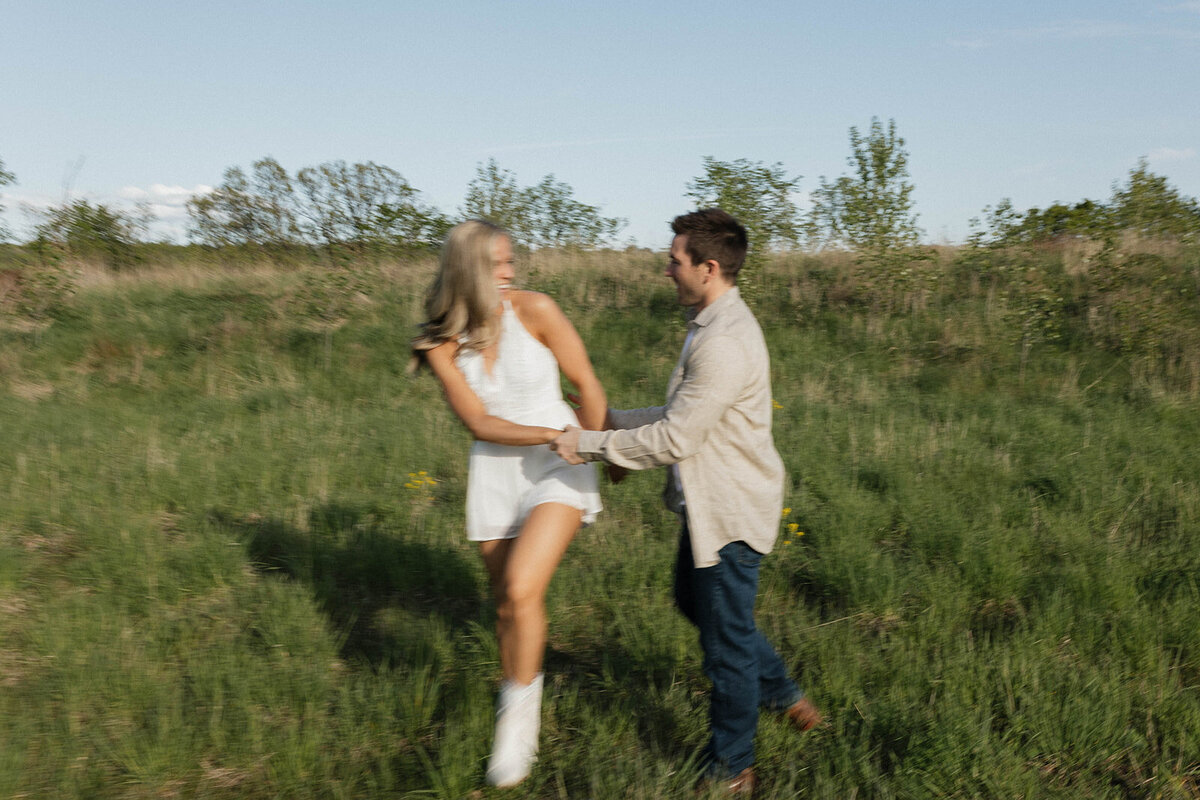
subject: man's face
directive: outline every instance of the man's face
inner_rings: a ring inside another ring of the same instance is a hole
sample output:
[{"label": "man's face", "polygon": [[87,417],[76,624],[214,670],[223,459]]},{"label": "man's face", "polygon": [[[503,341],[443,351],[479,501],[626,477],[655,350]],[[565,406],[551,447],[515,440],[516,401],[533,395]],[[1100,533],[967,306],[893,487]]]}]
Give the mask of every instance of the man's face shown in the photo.
[{"label": "man's face", "polygon": [[710,265],[706,263],[693,264],[691,258],[686,249],[687,235],[681,234],[674,237],[669,253],[669,260],[665,274],[673,280],[677,289],[677,297],[680,304],[686,307],[694,307],[702,304],[705,300],[705,284],[710,272]]}]

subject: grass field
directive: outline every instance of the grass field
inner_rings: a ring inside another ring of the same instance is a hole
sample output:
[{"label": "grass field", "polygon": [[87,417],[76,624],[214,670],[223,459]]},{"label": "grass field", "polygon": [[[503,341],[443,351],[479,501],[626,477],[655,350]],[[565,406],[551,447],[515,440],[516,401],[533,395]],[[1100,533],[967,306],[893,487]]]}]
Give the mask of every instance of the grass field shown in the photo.
[{"label": "grass field", "polygon": [[[147,269],[123,276],[90,271],[53,324],[6,324],[0,332],[0,798],[326,798],[407,797],[688,798],[706,731],[707,687],[694,634],[670,604],[676,520],[659,506],[660,473],[636,475],[605,492],[606,513],[574,543],[553,583],[541,760],[527,785],[504,792],[482,787],[499,668],[482,564],[462,533],[468,435],[449,414],[433,378],[406,376],[407,342],[430,263],[372,269],[364,295],[346,298],[336,320],[298,316],[304,272],[254,268]],[[893,314],[823,300],[832,292],[811,260],[778,260],[764,278],[760,314],[773,356],[777,443],[789,471],[789,493],[777,551],[765,560],[758,619],[831,724],[805,737],[764,716],[758,743],[761,798],[1200,798],[1200,405],[1195,388],[1168,380],[1143,361],[1078,345],[1014,346],[986,291]],[[522,264],[528,286],[552,293],[579,327],[614,407],[659,403],[685,331],[658,257],[647,253],[535,258]]]}]

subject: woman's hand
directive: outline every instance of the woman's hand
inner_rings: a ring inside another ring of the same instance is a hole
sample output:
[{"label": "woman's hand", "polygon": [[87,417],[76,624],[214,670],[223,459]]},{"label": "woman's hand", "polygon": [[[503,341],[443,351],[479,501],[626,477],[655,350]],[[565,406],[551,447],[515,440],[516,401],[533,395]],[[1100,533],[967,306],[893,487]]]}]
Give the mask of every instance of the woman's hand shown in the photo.
[{"label": "woman's hand", "polygon": [[569,464],[576,465],[586,463],[577,453],[577,449],[581,428],[574,426],[569,426],[549,444],[549,448]]},{"label": "woman's hand", "polygon": [[[626,468],[611,464],[605,463],[605,473],[609,481],[614,485],[618,484],[623,481],[630,471]],[[612,430],[614,426],[610,409],[606,407],[604,422],[604,430]],[[578,409],[582,402],[580,396],[576,394],[567,392],[566,396],[569,402],[571,403]]]}]

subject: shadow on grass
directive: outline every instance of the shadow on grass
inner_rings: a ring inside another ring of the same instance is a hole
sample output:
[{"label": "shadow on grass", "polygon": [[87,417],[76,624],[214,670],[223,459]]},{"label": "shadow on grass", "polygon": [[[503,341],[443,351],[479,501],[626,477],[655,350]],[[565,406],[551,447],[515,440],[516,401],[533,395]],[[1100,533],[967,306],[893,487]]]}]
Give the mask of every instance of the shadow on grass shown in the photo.
[{"label": "shadow on grass", "polygon": [[[637,668],[624,672],[618,669],[610,673],[605,681],[588,679],[568,670],[566,681],[577,684],[581,697],[595,713],[631,721],[642,752],[654,753],[673,761],[683,762],[696,755],[696,747],[687,742],[687,733],[694,723],[690,724],[686,718],[690,713],[703,714],[698,705],[695,709],[678,703],[678,699],[649,689],[644,674]],[[578,667],[578,660],[565,657],[560,653],[557,658],[547,660],[546,669],[548,675],[558,672],[568,664]]]},{"label": "shadow on grass", "polygon": [[341,655],[377,666],[406,661],[413,641],[378,623],[380,616],[395,612],[420,618],[437,617],[451,630],[479,618],[482,593],[472,569],[458,553],[419,542],[405,541],[396,534],[397,522],[379,510],[329,503],[310,512],[308,530],[303,531],[279,519],[251,515],[240,517],[220,511],[210,511],[210,521],[237,534],[245,543],[256,569],[265,573],[281,573],[310,586],[314,596],[343,638]]},{"label": "shadow on grass", "polygon": [[[482,622],[490,628],[492,612],[482,572],[459,553],[421,542],[405,541],[401,531],[406,523],[387,510],[330,503],[312,510],[304,530],[283,519],[210,511],[209,520],[243,542],[256,571],[283,576],[306,585],[342,638],[341,656],[375,668],[422,662],[431,621],[450,633]],[[578,638],[548,648],[545,661],[546,677],[577,689],[586,711],[568,723],[585,729],[594,713],[634,720],[642,749],[687,765],[695,755],[697,718],[706,716],[708,683],[699,670],[699,644],[694,662],[684,667],[671,649],[651,636],[628,642],[617,636],[610,638]],[[574,779],[586,786],[590,767],[581,761]]]},{"label": "shadow on grass", "polygon": [[[642,752],[655,753],[677,763],[687,763],[696,756],[697,743],[688,741],[699,724],[707,730],[709,683],[700,671],[700,648],[697,640],[692,651],[694,658],[681,661],[672,641],[654,635],[649,631],[622,632],[609,629],[605,638],[581,637],[573,639],[568,647],[548,647],[544,664],[546,675],[574,686],[583,702],[597,714],[632,721]],[[586,727],[586,720],[579,720],[580,727]]]}]

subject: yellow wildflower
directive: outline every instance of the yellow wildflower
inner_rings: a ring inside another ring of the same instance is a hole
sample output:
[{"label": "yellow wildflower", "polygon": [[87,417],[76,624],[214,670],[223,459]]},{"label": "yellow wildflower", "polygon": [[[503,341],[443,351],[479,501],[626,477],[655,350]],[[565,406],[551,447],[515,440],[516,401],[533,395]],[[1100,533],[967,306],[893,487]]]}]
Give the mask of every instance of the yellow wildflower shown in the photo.
[{"label": "yellow wildflower", "polygon": [[406,488],[415,490],[436,485],[438,481],[428,475],[427,471],[422,470],[418,472],[409,472],[408,476],[410,480],[403,485]]}]

